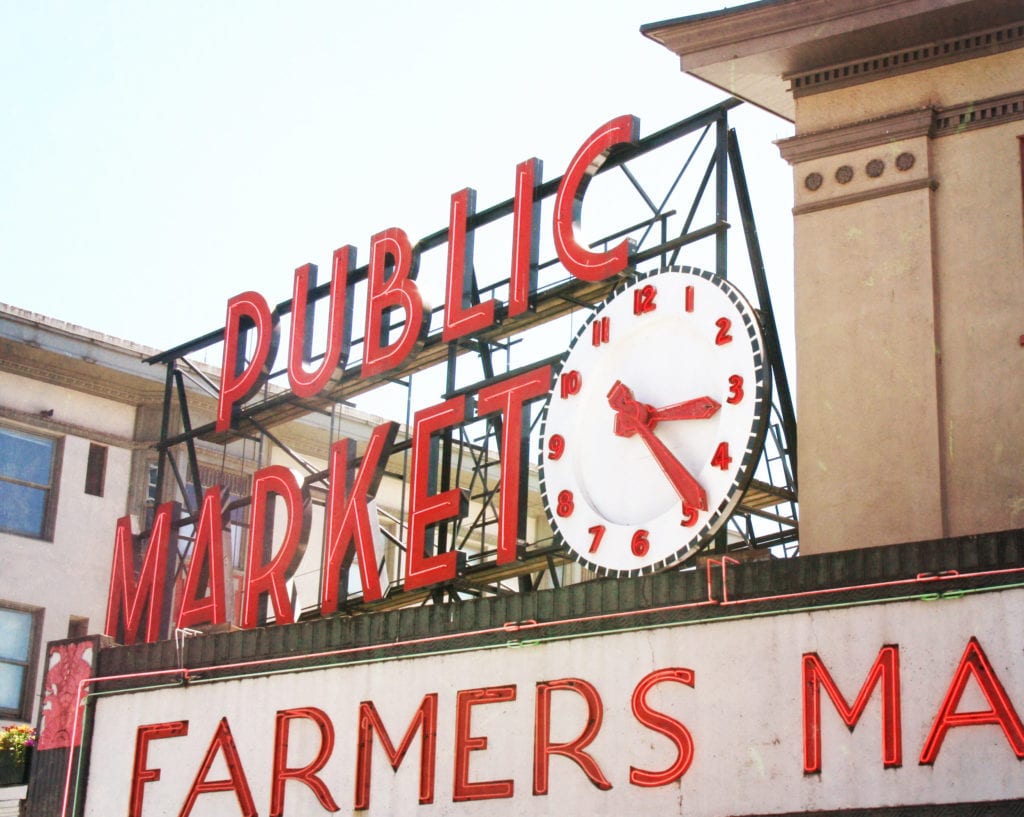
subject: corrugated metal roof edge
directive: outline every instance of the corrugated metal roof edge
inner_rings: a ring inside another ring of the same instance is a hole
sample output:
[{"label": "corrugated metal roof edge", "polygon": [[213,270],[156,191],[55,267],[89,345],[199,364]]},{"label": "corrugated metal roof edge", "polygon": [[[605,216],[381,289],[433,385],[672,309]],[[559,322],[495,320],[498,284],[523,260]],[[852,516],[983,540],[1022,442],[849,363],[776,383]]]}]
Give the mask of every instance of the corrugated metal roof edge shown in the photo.
[{"label": "corrugated metal roof edge", "polygon": [[[708,573],[688,570],[629,579],[598,580],[556,589],[348,617],[341,615],[311,621],[240,631],[208,634],[187,640],[182,658],[173,641],[103,648],[98,658],[97,675],[102,677],[147,671],[246,664],[246,672],[305,668],[385,657],[405,657],[430,651],[512,645],[543,639],[594,635],[626,626],[657,626],[709,620],[736,615],[736,606],[708,603]],[[744,563],[728,566],[728,587],[723,595],[720,568],[710,570],[712,599],[743,603],[745,612],[769,615],[833,603],[884,601],[916,595],[944,593],[1005,585],[1014,577],[992,572],[1019,569],[1024,581],[1024,529],[860,549],[788,559]]]}]

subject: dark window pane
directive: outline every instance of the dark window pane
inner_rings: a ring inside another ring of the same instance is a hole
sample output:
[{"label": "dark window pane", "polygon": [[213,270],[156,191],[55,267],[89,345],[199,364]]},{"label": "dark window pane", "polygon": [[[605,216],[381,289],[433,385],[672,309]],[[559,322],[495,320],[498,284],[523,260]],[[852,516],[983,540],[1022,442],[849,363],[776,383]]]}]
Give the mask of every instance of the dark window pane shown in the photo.
[{"label": "dark window pane", "polygon": [[0,529],[12,532],[41,537],[43,532],[48,491],[41,489],[0,481]]},{"label": "dark window pane", "polygon": [[16,711],[20,710],[26,669],[22,666],[0,663],[0,710],[11,710]]},{"label": "dark window pane", "polygon": [[105,472],[107,457],[107,446],[91,443],[88,454],[85,487],[85,494],[102,497],[104,490]]},{"label": "dark window pane", "polygon": [[24,662],[28,660],[31,647],[31,640],[33,617],[32,613],[0,607],[0,659],[20,661]]},{"label": "dark window pane", "polygon": [[0,429],[0,476],[12,478],[45,486],[49,486],[54,448],[54,440],[25,434],[6,429]]}]

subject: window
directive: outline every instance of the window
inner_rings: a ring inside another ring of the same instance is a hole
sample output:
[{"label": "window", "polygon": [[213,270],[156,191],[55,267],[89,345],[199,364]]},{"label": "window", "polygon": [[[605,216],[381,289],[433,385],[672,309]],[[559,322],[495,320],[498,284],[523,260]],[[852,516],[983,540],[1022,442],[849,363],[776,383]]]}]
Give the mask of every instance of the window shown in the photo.
[{"label": "window", "polygon": [[108,447],[94,443],[90,443],[87,462],[85,486],[85,493],[93,496],[102,497],[104,492],[105,474]]},{"label": "window", "polygon": [[51,539],[56,496],[56,481],[61,447],[60,440],[0,427],[0,530],[41,539]]},{"label": "window", "polygon": [[0,603],[0,716],[21,720],[29,720],[32,714],[33,688],[35,657],[38,651],[40,610]]}]

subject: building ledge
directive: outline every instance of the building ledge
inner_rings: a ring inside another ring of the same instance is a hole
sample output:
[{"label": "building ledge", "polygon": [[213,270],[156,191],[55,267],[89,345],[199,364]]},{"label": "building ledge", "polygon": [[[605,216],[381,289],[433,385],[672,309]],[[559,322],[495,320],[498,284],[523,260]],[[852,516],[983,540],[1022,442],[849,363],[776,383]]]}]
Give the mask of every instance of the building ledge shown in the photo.
[{"label": "building ledge", "polygon": [[[1024,9],[1014,0],[764,0],[730,9],[643,25],[640,32],[679,55],[682,70],[791,121],[795,118],[794,93],[811,93],[880,78],[886,75],[1024,46]],[[967,35],[979,34],[978,42]]]}]

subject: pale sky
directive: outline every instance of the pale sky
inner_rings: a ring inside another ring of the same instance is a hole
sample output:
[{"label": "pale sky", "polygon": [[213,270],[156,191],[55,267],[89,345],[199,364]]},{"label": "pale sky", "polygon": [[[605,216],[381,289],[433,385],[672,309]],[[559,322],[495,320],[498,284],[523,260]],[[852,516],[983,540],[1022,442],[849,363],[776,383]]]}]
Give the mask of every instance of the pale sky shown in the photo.
[{"label": "pale sky", "polygon": [[[544,161],[546,179],[559,175],[583,140],[599,125],[620,114],[635,114],[644,136],[726,98],[723,93],[681,73],[676,56],[639,34],[640,25],[720,7],[718,1],[517,0],[513,2],[378,0],[374,2],[71,2],[0,0],[0,84],[4,109],[0,135],[0,301],[153,347],[168,348],[222,326],[227,298],[253,288],[274,304],[290,297],[293,269],[309,260],[319,264],[325,281],[334,248],[353,243],[365,264],[371,234],[396,225],[414,240],[447,226],[449,196],[466,185],[476,188],[478,210],[511,197],[515,163],[535,155]],[[745,105],[729,116],[740,137],[780,325],[792,321],[791,176],[772,141],[792,134],[789,123]]]}]

